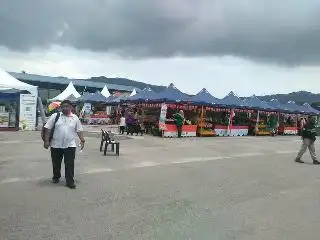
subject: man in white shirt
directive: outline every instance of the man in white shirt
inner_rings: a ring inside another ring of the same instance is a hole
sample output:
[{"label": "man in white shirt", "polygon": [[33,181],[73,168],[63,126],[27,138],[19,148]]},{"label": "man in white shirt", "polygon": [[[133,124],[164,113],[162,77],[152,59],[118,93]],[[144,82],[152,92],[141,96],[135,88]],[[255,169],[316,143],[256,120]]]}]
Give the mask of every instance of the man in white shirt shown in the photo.
[{"label": "man in white shirt", "polygon": [[[83,149],[85,141],[83,135],[83,129],[81,123],[79,119],[76,115],[72,113],[72,106],[70,101],[64,100],[60,106],[63,113],[57,113],[52,115],[44,127],[45,128],[44,143],[44,148],[49,149],[47,148],[51,147],[51,154],[53,169],[53,175],[52,182],[57,184],[60,180],[61,176],[61,166],[62,160],[64,157],[65,169],[65,175],[67,187],[71,189],[75,189],[76,187],[74,180],[74,163],[77,144],[76,141],[78,137],[81,142],[81,149]],[[57,121],[57,114],[60,114]]]}]

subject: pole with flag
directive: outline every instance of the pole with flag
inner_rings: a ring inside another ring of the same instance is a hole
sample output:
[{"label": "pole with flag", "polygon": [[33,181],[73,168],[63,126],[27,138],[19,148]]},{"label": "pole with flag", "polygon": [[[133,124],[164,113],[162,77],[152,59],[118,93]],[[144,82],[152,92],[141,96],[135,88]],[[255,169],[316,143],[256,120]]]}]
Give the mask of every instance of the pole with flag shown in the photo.
[{"label": "pole with flag", "polygon": [[229,119],[228,126],[227,135],[230,136],[231,134],[232,125],[233,119],[235,115],[235,113],[234,109],[231,109]]},{"label": "pole with flag", "polygon": [[256,135],[259,129],[260,114],[260,112],[258,109],[256,122],[255,129],[255,135]]}]

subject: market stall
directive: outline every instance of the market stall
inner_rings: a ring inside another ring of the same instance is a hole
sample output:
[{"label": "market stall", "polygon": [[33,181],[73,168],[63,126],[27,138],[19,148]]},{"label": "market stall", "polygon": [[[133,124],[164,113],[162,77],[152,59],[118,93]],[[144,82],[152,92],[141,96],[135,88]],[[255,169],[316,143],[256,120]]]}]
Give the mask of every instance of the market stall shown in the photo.
[{"label": "market stall", "polygon": [[248,134],[248,119],[247,114],[252,110],[238,109],[215,109],[215,111],[222,111],[223,115],[220,119],[221,119],[222,124],[218,123],[217,122],[214,126],[214,132],[215,130],[217,136],[229,136],[233,137],[240,136],[247,136]]},{"label": "market stall", "polygon": [[280,124],[278,129],[278,133],[281,135],[297,135],[299,130],[298,123],[296,115],[292,114],[282,114],[284,113],[280,114]]},{"label": "market stall", "polygon": [[197,135],[201,137],[211,137],[216,136],[216,133],[214,129],[214,125],[208,115],[209,114],[205,106],[218,106],[220,101],[209,93],[204,87],[199,93],[192,97],[190,101],[194,104],[199,105],[201,110],[200,111],[200,116],[199,120],[197,124],[198,125],[197,130]]},{"label": "market stall", "polygon": [[143,110],[143,122],[145,126],[146,131],[156,136],[159,136],[167,138],[173,138],[178,136],[178,131],[173,115],[183,109],[186,121],[182,127],[182,137],[197,137],[197,123],[199,119],[198,112],[198,107],[187,104],[178,103],[174,104],[174,103],[169,104],[161,103],[140,103],[135,105],[135,109],[136,108]]},{"label": "market stall", "polygon": [[[8,128],[5,127],[0,130],[13,129],[17,129],[12,125],[16,126],[17,122],[20,128],[24,130],[35,130],[36,126],[36,120],[37,110],[36,112],[37,103],[38,89],[37,87],[20,81],[12,76],[2,69],[0,69],[0,89],[3,95],[1,106],[2,114],[1,120],[4,127],[7,123],[6,119],[10,118],[9,119]],[[7,100],[10,98],[12,100]]]},{"label": "market stall", "polygon": [[230,92],[227,96],[220,100],[220,106],[223,106],[219,111],[226,112],[221,119],[225,124],[215,124],[215,131],[217,136],[244,136],[248,135],[248,126],[247,115],[251,110],[246,109],[246,105],[234,92]]},{"label": "market stall", "polygon": [[198,108],[185,103],[191,98],[189,96],[183,93],[172,84],[170,84],[163,92],[159,93],[154,93],[149,89],[144,90],[141,94],[139,93],[135,96],[131,98],[131,100],[138,101],[143,99],[146,101],[150,101],[150,104],[146,104],[145,106],[151,105],[159,107],[160,112],[158,127],[159,131],[163,137],[178,137],[178,130],[174,120],[173,116],[176,112],[180,110],[184,110],[186,120],[184,125],[182,128],[182,137],[195,137],[197,133],[197,127],[196,122],[198,118],[196,110]]},{"label": "market stall", "polygon": [[278,130],[279,134],[288,135],[297,135],[299,131],[298,121],[299,119],[299,115],[300,111],[299,110],[300,105],[299,107],[294,101],[290,101],[285,104],[282,105],[282,107],[285,112],[280,114],[280,121],[279,128]]},{"label": "market stall", "polygon": [[165,127],[163,130],[163,137],[177,137],[178,135],[178,129],[174,119],[174,115],[178,113],[181,109],[183,111],[184,115],[185,121],[182,127],[182,137],[196,137],[197,135],[197,124],[199,120],[198,111],[198,107],[192,105],[186,104],[167,104],[167,109]]},{"label": "market stall", "polygon": [[256,110],[250,115],[249,122],[249,135],[264,136],[275,135],[277,131],[277,121],[278,123],[276,109],[265,102],[262,101],[255,96],[252,96],[244,100],[245,104],[246,102],[247,107]]},{"label": "market stall", "polygon": [[81,121],[85,124],[98,125],[105,125],[110,123],[111,121],[111,115],[107,113],[106,109],[107,107],[107,99],[101,92],[97,91],[96,93],[89,93],[85,94],[78,99],[77,102],[83,104],[80,116]]}]

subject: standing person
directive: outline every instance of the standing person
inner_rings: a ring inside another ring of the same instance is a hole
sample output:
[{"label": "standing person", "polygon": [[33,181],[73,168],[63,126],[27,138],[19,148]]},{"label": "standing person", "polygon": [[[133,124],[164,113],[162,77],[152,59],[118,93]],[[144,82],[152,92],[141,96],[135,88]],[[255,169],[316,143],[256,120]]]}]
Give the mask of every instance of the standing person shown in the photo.
[{"label": "standing person", "polygon": [[120,134],[122,134],[123,135],[125,131],[126,125],[126,120],[124,116],[122,114],[121,116],[119,126],[120,130]]},{"label": "standing person", "polygon": [[134,114],[130,111],[128,111],[126,118],[127,136],[128,135],[130,134],[133,135],[134,129],[134,125],[135,121],[133,115]]},{"label": "standing person", "polygon": [[79,119],[76,115],[72,113],[72,107],[70,101],[65,100],[61,104],[61,108],[62,112],[52,115],[44,127],[45,128],[44,135],[44,148],[47,149],[51,146],[51,154],[53,169],[53,175],[52,182],[57,184],[60,180],[61,176],[61,166],[62,160],[64,157],[65,170],[66,186],[71,189],[75,189],[76,187],[74,180],[74,164],[76,149],[76,138],[78,137],[81,142],[81,149],[83,149],[85,141],[83,135],[83,129],[81,123]]},{"label": "standing person", "polygon": [[177,113],[173,115],[178,131],[178,138],[181,138],[182,136],[182,127],[184,123],[185,119],[184,117],[184,113],[183,110],[180,110],[179,113]]},{"label": "standing person", "polygon": [[318,165],[320,164],[320,163],[317,159],[316,153],[315,150],[316,132],[315,131],[315,123],[314,119],[310,116],[307,121],[302,130],[301,134],[303,141],[301,148],[295,160],[296,162],[300,163],[304,163],[301,159],[304,153],[305,153],[308,147],[310,154],[313,161],[313,164]]}]

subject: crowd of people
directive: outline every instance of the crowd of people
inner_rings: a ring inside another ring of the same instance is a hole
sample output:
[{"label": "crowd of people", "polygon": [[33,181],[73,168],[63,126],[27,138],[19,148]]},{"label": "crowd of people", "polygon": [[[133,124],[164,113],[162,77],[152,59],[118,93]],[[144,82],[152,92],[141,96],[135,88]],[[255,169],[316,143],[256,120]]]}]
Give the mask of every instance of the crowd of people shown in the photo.
[{"label": "crowd of people", "polygon": [[[144,122],[144,115],[142,110],[139,110],[135,108],[133,109],[127,109],[122,112],[120,117],[119,120],[119,131],[122,135],[126,133],[128,134],[126,135],[132,135],[134,134],[139,135],[140,133],[141,137],[145,132],[146,134],[146,130]],[[183,110],[180,110],[180,111],[173,115],[173,119],[177,127],[178,133],[178,137],[181,138],[182,136],[182,128],[186,121],[185,118]]]},{"label": "crowd of people", "polygon": [[132,135],[134,134],[139,135],[140,133],[141,137],[145,132],[144,121],[144,119],[142,111],[135,108],[133,109],[129,109],[130,108],[127,109],[121,113],[121,116],[119,122],[119,126],[120,134],[125,134],[125,132],[126,132],[128,136],[129,134]]}]

